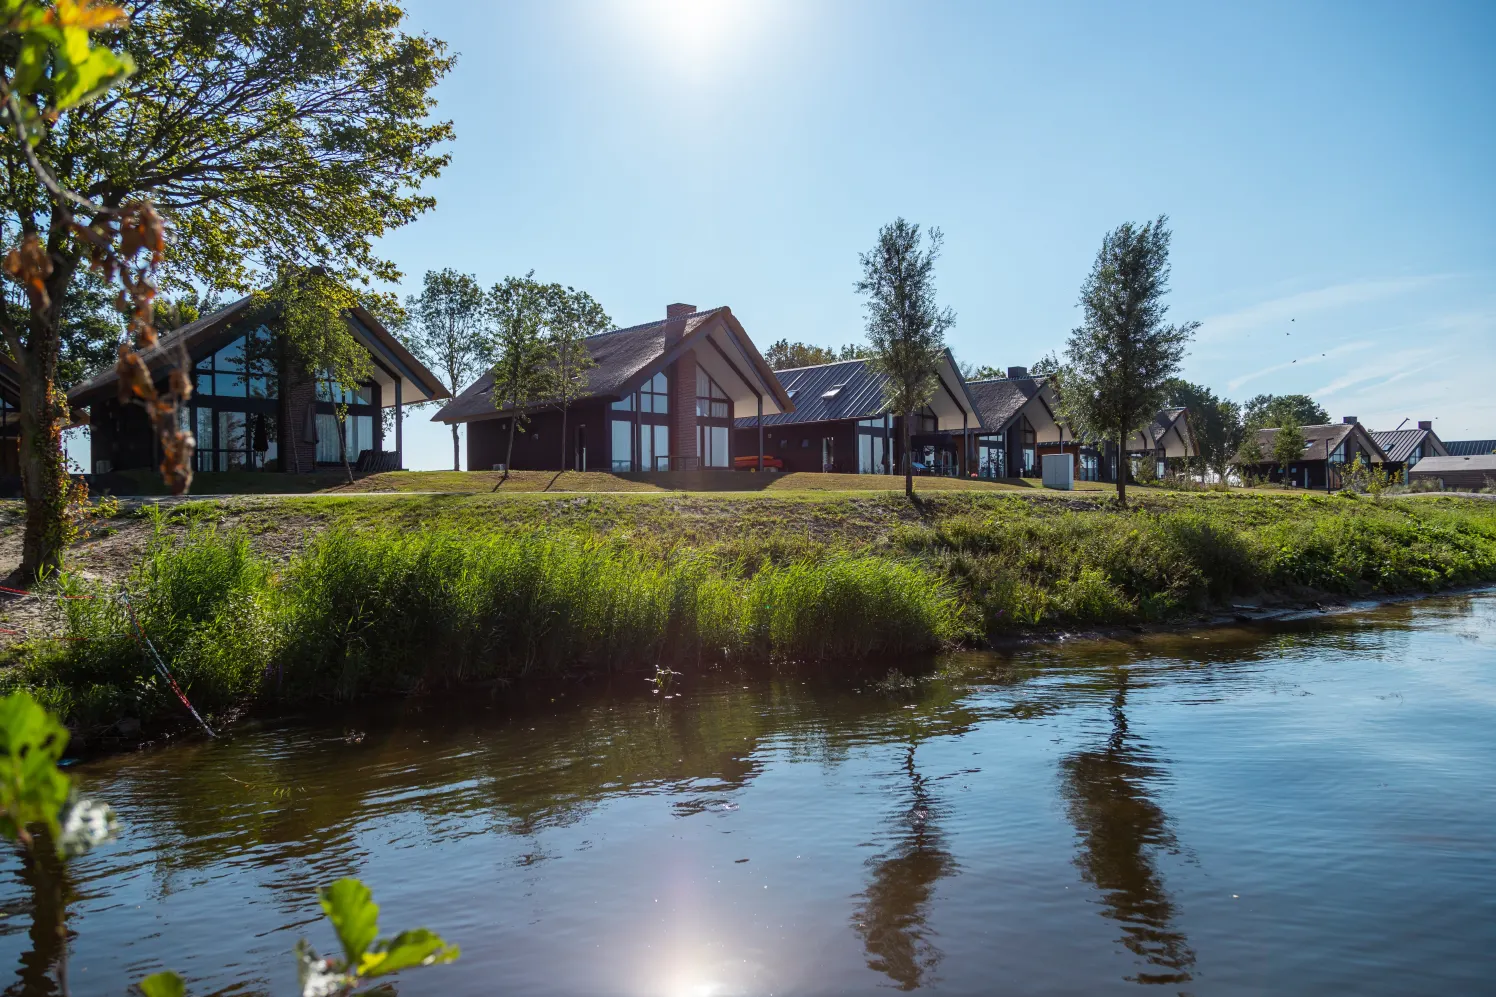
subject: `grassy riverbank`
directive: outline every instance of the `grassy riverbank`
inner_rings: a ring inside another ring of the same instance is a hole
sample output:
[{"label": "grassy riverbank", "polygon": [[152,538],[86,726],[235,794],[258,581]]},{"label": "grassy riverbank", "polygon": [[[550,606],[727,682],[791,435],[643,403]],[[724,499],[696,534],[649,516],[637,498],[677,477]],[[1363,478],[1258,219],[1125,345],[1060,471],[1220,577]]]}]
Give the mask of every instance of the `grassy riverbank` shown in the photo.
[{"label": "grassy riverbank", "polygon": [[108,547],[131,550],[128,582],[140,624],[200,707],[215,712],[247,704],[276,708],[372,693],[406,692],[547,673],[624,668],[689,668],[777,659],[847,659],[919,653],[1030,628],[1182,622],[1240,601],[1292,603],[1496,581],[1496,503],[1463,500],[1146,493],[1125,513],[1095,496],[949,493],[912,504],[889,494],[682,496],[656,493],[582,496],[318,496],[195,502],[112,522],[76,552],[80,572],[60,579],[61,599],[50,633],[12,648],[5,684],[29,688],[88,735],[130,716],[149,727],[181,709],[149,674],[117,590],[123,573],[89,557]]}]

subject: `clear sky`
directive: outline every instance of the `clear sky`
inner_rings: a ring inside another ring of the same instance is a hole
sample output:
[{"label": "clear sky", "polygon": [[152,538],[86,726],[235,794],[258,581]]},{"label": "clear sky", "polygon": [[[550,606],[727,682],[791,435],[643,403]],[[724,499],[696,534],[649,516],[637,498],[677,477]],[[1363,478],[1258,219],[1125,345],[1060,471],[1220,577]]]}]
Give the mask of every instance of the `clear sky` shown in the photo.
[{"label": "clear sky", "polygon": [[[621,326],[663,316],[667,302],[730,306],[760,346],[782,337],[830,345],[862,339],[857,256],[896,215],[946,232],[939,291],[958,316],[948,340],[960,361],[1026,365],[1062,344],[1078,319],[1077,290],[1107,229],[1167,213],[1174,228],[1172,318],[1204,322],[1183,373],[1238,401],[1260,392],[1309,392],[1330,410],[1381,428],[1430,417],[1443,438],[1496,437],[1496,3],[985,3],[668,0],[408,0],[412,26],[448,41],[461,61],[439,90],[440,114],[456,122],[451,167],[430,189],[439,206],[382,243],[415,291],[424,270],[455,266],[488,284],[523,271],[591,291]],[[450,436],[423,413],[407,422],[408,467],[440,467],[450,461]]]}]

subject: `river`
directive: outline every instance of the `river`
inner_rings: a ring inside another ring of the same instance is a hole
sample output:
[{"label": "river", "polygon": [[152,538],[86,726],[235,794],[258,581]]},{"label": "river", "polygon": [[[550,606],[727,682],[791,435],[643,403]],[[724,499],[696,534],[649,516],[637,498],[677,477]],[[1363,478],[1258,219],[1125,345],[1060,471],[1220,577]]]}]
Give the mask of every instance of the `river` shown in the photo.
[{"label": "river", "polygon": [[[1491,993],[1496,982],[1496,596],[1479,594],[1384,606],[1366,613],[1243,630],[1182,633],[1124,641],[1078,641],[1004,654],[960,654],[932,664],[862,674],[830,669],[680,676],[660,692],[633,676],[590,687],[529,688],[523,695],[404,702],[242,729],[230,736],[91,761],[72,770],[89,790],[117,806],[122,837],[72,866],[73,994],[123,994],[124,983],[166,966],[185,974],[192,994],[295,994],[292,943],[304,935],[322,952],[336,947],[316,905],[315,887],[354,874],[373,888],[386,932],[427,925],[464,949],[459,963],[405,974],[398,993],[707,997],[931,991],[948,994],[1324,994]],[[50,993],[16,860],[5,859],[0,944],[14,972],[7,993]]]}]

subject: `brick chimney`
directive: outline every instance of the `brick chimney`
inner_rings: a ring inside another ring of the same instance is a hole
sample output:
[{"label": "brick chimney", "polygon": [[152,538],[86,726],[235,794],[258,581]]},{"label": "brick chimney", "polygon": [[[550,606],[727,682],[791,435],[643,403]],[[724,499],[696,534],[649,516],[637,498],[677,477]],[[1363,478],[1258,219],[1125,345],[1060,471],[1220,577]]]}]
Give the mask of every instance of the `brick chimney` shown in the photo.
[{"label": "brick chimney", "polygon": [[1432,431],[1433,427],[1431,420],[1420,420],[1417,425],[1420,430],[1428,431]]},{"label": "brick chimney", "polygon": [[1354,416],[1345,416],[1342,420],[1343,424],[1350,425],[1358,424],[1358,417]]},{"label": "brick chimney", "polygon": [[696,312],[696,306],[690,304],[680,303],[667,304],[667,320],[672,320],[686,317]]},{"label": "brick chimney", "polygon": [[1011,366],[1007,368],[1007,377],[1011,379],[1020,379],[1029,377],[1028,368],[1021,366]]}]

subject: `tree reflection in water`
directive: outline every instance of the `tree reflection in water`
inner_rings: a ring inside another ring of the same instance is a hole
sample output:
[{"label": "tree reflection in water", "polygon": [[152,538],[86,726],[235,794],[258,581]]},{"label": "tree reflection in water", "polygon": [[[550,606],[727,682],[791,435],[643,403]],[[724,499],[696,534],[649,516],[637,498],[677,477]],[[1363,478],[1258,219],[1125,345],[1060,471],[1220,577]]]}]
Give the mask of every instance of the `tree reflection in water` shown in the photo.
[{"label": "tree reflection in water", "polygon": [[945,838],[938,825],[939,806],[929,788],[927,778],[915,766],[915,742],[908,745],[904,767],[908,777],[908,807],[897,819],[899,826],[892,849],[869,860],[872,878],[851,921],[866,946],[868,968],[886,974],[901,990],[912,991],[931,981],[942,954],[930,940],[931,931],[925,923],[936,881],[954,872],[957,864],[945,847]]},{"label": "tree reflection in water", "polygon": [[1176,984],[1190,981],[1195,955],[1183,933],[1172,927],[1176,911],[1153,859],[1158,852],[1178,848],[1167,817],[1149,794],[1148,782],[1158,780],[1162,773],[1148,746],[1128,731],[1126,715],[1127,672],[1120,669],[1111,708],[1112,729],[1103,749],[1070,754],[1061,764],[1069,816],[1081,838],[1081,853],[1076,860],[1086,879],[1099,889],[1106,914],[1124,925],[1120,942],[1146,962],[1148,970],[1128,979],[1145,984]]}]

